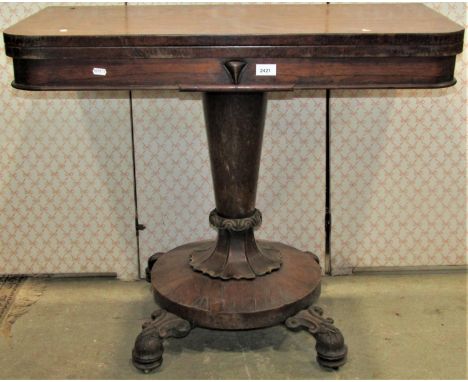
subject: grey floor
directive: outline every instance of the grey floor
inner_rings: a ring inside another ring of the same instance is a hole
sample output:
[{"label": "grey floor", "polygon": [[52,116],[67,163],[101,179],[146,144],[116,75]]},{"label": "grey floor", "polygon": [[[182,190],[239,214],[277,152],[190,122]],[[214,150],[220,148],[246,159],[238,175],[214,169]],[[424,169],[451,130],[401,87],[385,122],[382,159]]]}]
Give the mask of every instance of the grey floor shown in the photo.
[{"label": "grey floor", "polygon": [[241,332],[227,332],[196,329],[185,339],[167,339],[163,365],[156,373],[145,375],[138,372],[131,365],[130,352],[142,321],[148,318],[154,307],[148,283],[142,282],[123,282],[107,279],[53,279],[48,281],[46,291],[35,305],[15,323],[10,341],[0,336],[0,378],[45,379],[77,378],[102,379],[248,379],[416,379],[467,379],[467,323],[466,300],[467,294],[466,273],[394,276],[352,276],[325,278],[320,304],[343,331],[349,347],[348,363],[338,371],[329,372],[319,368],[315,362],[314,339],[305,332],[293,333],[280,326],[261,330]]}]

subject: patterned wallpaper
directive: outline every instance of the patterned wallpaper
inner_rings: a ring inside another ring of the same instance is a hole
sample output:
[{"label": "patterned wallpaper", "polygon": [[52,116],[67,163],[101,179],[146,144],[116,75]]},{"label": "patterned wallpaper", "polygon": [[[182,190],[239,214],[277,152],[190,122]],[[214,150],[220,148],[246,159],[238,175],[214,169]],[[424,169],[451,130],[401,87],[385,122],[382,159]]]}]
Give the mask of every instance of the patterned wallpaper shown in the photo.
[{"label": "patterned wallpaper", "polygon": [[[466,263],[467,250],[466,245],[467,230],[466,197],[467,100],[466,95],[468,47],[466,37],[463,56],[458,56],[456,67],[457,85],[448,89],[425,90],[350,90],[334,91],[332,103],[332,180],[333,232],[332,249],[335,268],[359,266],[453,265]],[[468,3],[429,3],[426,4],[467,28],[466,12]]]},{"label": "patterned wallpaper", "polygon": [[[5,58],[3,43],[0,47],[0,100],[2,111],[0,115],[1,174],[0,183],[0,273],[25,273],[116,272],[123,280],[137,277],[137,251],[133,225],[134,211],[129,105],[128,92],[49,92],[33,93],[14,90],[9,85],[12,78],[12,60]],[[331,104],[332,118],[332,147],[333,265],[335,269],[358,266],[462,264],[466,263],[466,154],[466,67],[467,53],[456,64],[458,83],[454,88],[438,90],[411,90],[333,91]],[[209,228],[207,215],[214,205],[200,95],[187,93],[138,91],[133,93],[133,102],[139,219],[148,228],[140,233],[141,269],[151,253],[166,250],[188,241],[214,237],[215,232]],[[323,256],[324,172],[324,91],[306,91],[292,94],[271,93],[269,99],[257,203],[264,216],[263,226],[256,232],[259,238],[280,240]],[[0,29],[4,28],[47,5],[43,3],[0,3]],[[466,25],[466,3],[429,3],[455,21]]]},{"label": "patterned wallpaper", "polygon": [[[63,273],[116,272],[122,279],[134,278],[137,272],[136,241],[134,232],[134,208],[129,104],[127,92],[30,92],[15,90],[10,85],[13,75],[11,58],[6,58],[2,39],[0,50],[0,165],[1,170],[0,189],[0,273]],[[0,29],[2,30],[47,5],[40,3],[0,3]]]}]

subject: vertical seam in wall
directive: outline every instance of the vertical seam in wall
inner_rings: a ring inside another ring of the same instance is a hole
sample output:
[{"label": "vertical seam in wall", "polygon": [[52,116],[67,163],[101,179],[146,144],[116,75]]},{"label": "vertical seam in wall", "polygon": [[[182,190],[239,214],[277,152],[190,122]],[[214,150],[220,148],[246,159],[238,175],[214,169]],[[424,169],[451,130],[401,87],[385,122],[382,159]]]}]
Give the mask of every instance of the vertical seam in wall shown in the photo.
[{"label": "vertical seam in wall", "polygon": [[[137,270],[138,279],[142,279],[141,272],[141,267],[139,235],[138,203],[137,187],[136,170],[136,162],[135,147],[134,128],[133,107],[133,103],[132,90],[129,90],[128,94],[129,96],[129,105],[130,123],[131,139],[132,161],[133,186],[134,204],[135,209],[134,214],[134,221],[136,240]],[[128,6],[128,2],[124,2],[124,6],[127,7]]]},{"label": "vertical seam in wall", "polygon": [[139,239],[139,231],[138,206],[137,189],[136,168],[135,149],[134,128],[133,107],[133,103],[132,92],[133,91],[129,90],[129,99],[130,121],[131,139],[132,161],[133,184],[135,213],[134,214],[134,221],[136,238],[137,250],[136,254],[137,256],[138,278],[141,278],[140,250]]}]

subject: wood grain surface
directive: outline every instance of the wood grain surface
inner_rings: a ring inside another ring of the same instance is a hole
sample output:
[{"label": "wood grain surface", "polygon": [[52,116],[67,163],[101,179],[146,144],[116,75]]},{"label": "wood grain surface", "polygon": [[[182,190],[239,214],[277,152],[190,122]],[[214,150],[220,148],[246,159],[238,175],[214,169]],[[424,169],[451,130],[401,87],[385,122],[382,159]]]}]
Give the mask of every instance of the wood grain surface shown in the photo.
[{"label": "wood grain surface", "polygon": [[214,242],[201,242],[188,244],[174,249],[160,257],[153,268],[151,278],[156,298],[161,307],[202,327],[233,330],[240,329],[250,329],[271,326],[281,323],[296,312],[310,305],[319,296],[321,272],[319,266],[311,253],[301,251],[280,243],[258,241],[261,247],[280,251],[283,261],[282,270],[251,280],[222,280],[209,277],[192,269],[187,260],[194,250],[212,246]]},{"label": "wood grain surface", "polygon": [[5,34],[27,36],[139,36],[146,35],[211,36],[321,34],[406,34],[449,33],[460,31],[462,27],[436,12],[421,4],[334,4],[330,5],[318,4],[297,5],[291,4],[225,4],[221,5],[165,5],[151,6],[49,7],[6,30]]}]

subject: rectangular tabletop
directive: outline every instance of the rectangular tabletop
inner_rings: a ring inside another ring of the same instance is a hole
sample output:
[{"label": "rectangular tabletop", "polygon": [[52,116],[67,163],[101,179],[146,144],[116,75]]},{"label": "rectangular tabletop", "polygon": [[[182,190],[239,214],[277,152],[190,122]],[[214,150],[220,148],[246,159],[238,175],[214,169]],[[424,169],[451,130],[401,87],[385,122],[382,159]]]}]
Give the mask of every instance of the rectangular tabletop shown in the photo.
[{"label": "rectangular tabletop", "polygon": [[[232,90],[251,89],[256,90],[333,87],[439,87],[454,84],[453,73],[455,55],[462,50],[464,29],[460,26],[422,4],[306,4],[224,4],[220,5],[192,5],[49,7],[5,30],[4,35],[7,54],[14,58],[15,72],[14,86],[32,89],[64,89],[153,88],[192,90],[219,89]],[[243,62],[236,81],[225,65],[229,61]],[[258,65],[275,65],[269,75],[259,75]]]}]

